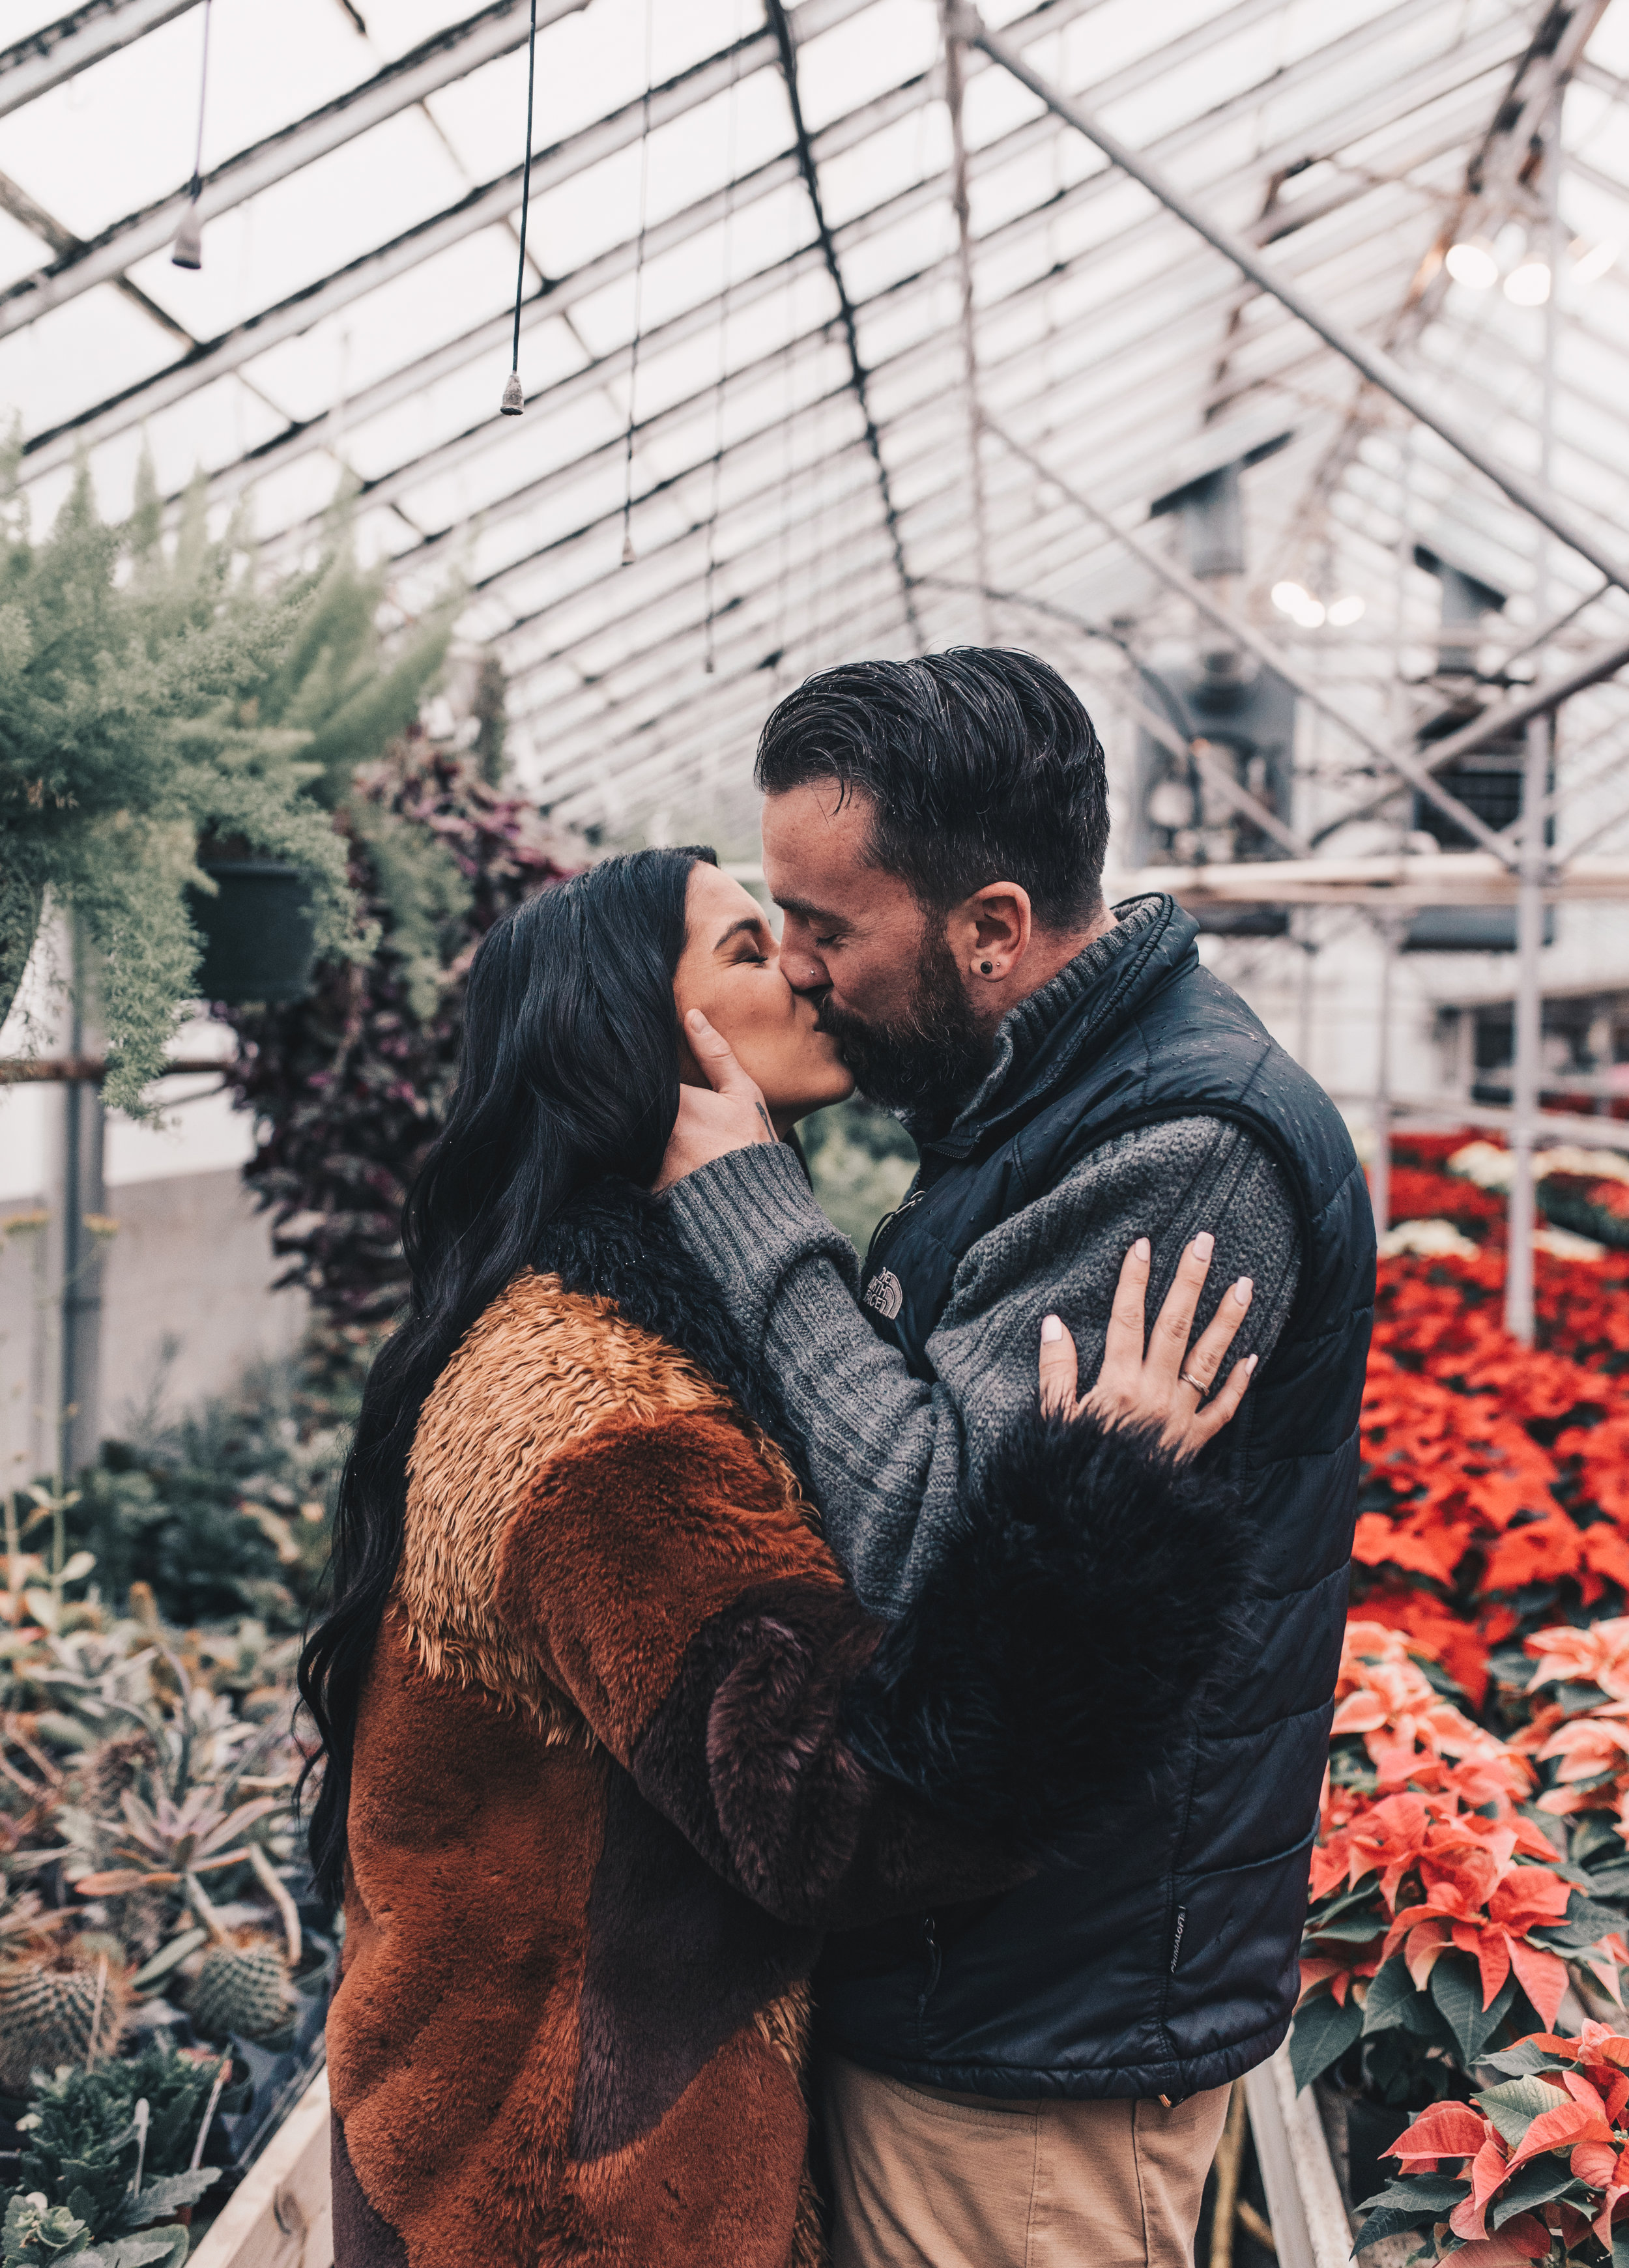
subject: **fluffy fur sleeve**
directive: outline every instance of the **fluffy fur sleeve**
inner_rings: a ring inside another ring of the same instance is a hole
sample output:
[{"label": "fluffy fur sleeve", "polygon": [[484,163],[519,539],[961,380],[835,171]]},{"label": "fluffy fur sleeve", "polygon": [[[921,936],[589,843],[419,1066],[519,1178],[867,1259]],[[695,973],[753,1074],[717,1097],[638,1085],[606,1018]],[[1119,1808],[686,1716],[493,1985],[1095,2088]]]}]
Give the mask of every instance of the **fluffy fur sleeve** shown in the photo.
[{"label": "fluffy fur sleeve", "polygon": [[1162,1758],[1204,1683],[1235,1643],[1251,1543],[1234,1493],[1202,1470],[1180,1469],[1147,1440],[1036,1410],[1009,1430],[978,1492],[964,1504],[931,1580],[903,1619],[890,1626],[850,1697],[845,1718],[855,1751],[876,1771],[918,1792],[941,1813],[1027,1842],[1043,1840],[1071,1818],[1129,1793]]},{"label": "fluffy fur sleeve", "polygon": [[783,1489],[737,1428],[711,1413],[666,1413],[652,1419],[621,1418],[599,1426],[550,1460],[510,1528],[500,1555],[497,1604],[511,1641],[533,1649],[641,1790],[720,1875],[785,1920],[818,1927],[851,1926],[941,1898],[972,1896],[1009,1884],[1023,1869],[973,1827],[960,1831],[935,1819],[918,1796],[870,1772],[851,1750],[843,1705],[870,1661],[883,1629],[859,1607],[829,1549],[786,1503]]}]

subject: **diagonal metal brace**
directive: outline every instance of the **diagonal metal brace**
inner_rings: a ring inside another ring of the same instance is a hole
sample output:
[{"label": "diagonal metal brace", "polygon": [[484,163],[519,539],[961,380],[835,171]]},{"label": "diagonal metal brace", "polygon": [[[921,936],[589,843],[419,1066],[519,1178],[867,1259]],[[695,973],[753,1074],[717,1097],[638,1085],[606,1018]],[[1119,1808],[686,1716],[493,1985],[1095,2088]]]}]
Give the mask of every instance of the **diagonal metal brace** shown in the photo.
[{"label": "diagonal metal brace", "polygon": [[1330,349],[1496,485],[1512,503],[1592,565],[1612,585],[1629,592],[1629,570],[1571,520],[1545,489],[1487,452],[1458,421],[1440,410],[1400,364],[1330,315],[1286,277],[1274,270],[1245,239],[1210,217],[1142,154],[1131,149],[1075,100],[1050,84],[1010,42],[987,27],[975,9],[963,7],[953,21],[955,36],[977,48],[1012,75],[1062,121],[1072,127],[1266,293],[1301,320]]}]

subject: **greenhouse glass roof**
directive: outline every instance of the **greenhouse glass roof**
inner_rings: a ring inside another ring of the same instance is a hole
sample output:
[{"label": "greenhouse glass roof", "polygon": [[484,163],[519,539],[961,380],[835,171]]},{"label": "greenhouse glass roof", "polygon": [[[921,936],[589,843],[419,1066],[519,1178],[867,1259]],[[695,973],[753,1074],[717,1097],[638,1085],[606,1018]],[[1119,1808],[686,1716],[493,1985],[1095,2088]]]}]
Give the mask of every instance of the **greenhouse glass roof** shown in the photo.
[{"label": "greenhouse glass roof", "polygon": [[[1041,650],[1067,671],[1120,746],[1148,696],[1129,660],[1192,633],[1191,598],[1159,571],[1180,553],[1177,519],[1150,506],[1195,477],[1284,440],[1242,475],[1249,564],[1223,596],[1321,689],[1330,711],[1304,757],[1303,828],[1365,809],[1385,784],[1372,748],[1406,741],[1428,707],[1440,585],[1415,559],[1422,545],[1505,598],[1494,628],[1515,674],[1562,674],[1629,639],[1629,600],[994,61],[946,37],[936,0],[539,0],[534,156],[520,355],[525,416],[497,414],[509,360],[525,140],[527,7],[505,0],[471,11],[435,0],[92,0],[69,15],[5,0],[0,17],[0,396],[19,416],[35,514],[48,520],[85,451],[104,511],[124,512],[144,447],[173,498],[200,469],[223,513],[242,497],[269,566],[313,555],[337,487],[355,486],[357,540],[408,615],[462,578],[461,637],[503,656],[520,777],[558,818],[618,841],[706,835],[751,853],[751,747],[777,693],[835,659],[992,639]],[[1046,85],[1072,98],[1343,327],[1394,356],[1450,423],[1547,491],[1588,549],[1629,561],[1629,0],[1056,0],[1035,8],[990,0],[982,18]],[[1610,837],[1629,723],[1622,688],[1600,683],[1567,711],[1565,844]],[[206,22],[199,272],[170,260],[194,168]]]}]

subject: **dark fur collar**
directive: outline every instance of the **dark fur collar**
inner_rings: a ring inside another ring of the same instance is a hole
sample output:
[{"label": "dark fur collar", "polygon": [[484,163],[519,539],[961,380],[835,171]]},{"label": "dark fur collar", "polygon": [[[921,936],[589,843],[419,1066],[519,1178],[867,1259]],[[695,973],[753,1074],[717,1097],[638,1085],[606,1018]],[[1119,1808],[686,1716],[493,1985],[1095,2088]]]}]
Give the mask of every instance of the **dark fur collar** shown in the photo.
[{"label": "dark fur collar", "polygon": [[537,1269],[557,1274],[569,1291],[610,1299],[628,1321],[680,1348],[730,1394],[799,1468],[800,1462],[774,1383],[753,1361],[720,1294],[685,1253],[665,1198],[619,1179],[607,1178],[575,1197],[546,1226],[533,1252]]}]

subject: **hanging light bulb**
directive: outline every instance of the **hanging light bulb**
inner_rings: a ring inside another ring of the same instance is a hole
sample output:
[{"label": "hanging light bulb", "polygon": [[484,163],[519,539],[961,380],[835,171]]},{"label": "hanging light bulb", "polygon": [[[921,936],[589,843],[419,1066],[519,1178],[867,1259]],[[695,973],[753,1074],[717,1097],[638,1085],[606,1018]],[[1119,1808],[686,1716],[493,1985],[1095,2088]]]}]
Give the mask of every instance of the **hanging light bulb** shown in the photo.
[{"label": "hanging light bulb", "polygon": [[188,188],[188,202],[173,243],[172,263],[185,270],[201,270],[203,251],[199,202],[202,188],[202,160],[208,85],[212,0],[204,0],[199,102],[194,166]]},{"label": "hanging light bulb", "polygon": [[1499,265],[1491,246],[1482,237],[1474,237],[1454,244],[1447,253],[1445,264],[1453,279],[1470,290],[1486,290],[1498,281]]},{"label": "hanging light bulb", "polygon": [[203,248],[198,202],[195,195],[188,203],[173,240],[171,258],[173,264],[187,270],[201,270]]},{"label": "hanging light bulb", "polygon": [[1366,601],[1360,594],[1351,593],[1341,597],[1333,601],[1327,609],[1327,621],[1330,625],[1339,628],[1349,627],[1361,619],[1366,611]]},{"label": "hanging light bulb", "polygon": [[1273,585],[1271,593],[1272,604],[1303,629],[1315,629],[1321,626],[1326,619],[1326,611],[1323,603],[1295,581],[1284,580]]},{"label": "hanging light bulb", "polygon": [[1547,262],[1537,259],[1522,261],[1506,278],[1503,285],[1505,295],[1514,305],[1528,307],[1542,306],[1549,299],[1552,284],[1551,272]]},{"label": "hanging light bulb", "polygon": [[1609,239],[1603,239],[1579,252],[1573,270],[1574,282],[1581,285],[1591,284],[1606,273],[1616,262],[1619,250],[1618,242]]}]

